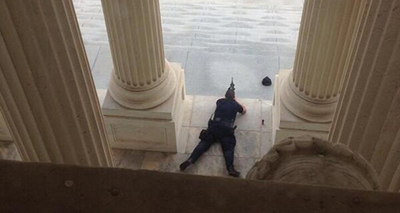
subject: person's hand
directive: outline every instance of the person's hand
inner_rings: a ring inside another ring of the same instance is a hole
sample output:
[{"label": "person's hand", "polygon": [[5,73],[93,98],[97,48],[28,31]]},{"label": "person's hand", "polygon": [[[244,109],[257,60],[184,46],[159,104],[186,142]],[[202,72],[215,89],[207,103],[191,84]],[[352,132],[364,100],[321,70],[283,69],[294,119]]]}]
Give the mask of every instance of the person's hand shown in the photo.
[{"label": "person's hand", "polygon": [[245,106],[239,102],[237,100],[235,96],[234,100],[243,108],[242,114],[241,112],[242,115],[246,114],[247,110]]}]

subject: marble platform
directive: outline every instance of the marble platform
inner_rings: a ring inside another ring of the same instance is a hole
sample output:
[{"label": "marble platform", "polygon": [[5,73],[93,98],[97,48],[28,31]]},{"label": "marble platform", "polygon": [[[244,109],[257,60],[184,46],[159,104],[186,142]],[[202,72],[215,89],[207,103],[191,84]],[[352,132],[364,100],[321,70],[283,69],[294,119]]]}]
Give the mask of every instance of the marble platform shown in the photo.
[{"label": "marble platform", "polygon": [[[153,170],[167,172],[179,172],[179,164],[188,158],[193,149],[199,141],[198,137],[201,129],[206,127],[209,118],[211,114],[215,109],[215,102],[220,97],[212,96],[187,96],[184,105],[184,115],[180,140],[178,142],[178,153],[171,153],[114,149],[112,151],[115,167],[138,170]],[[245,115],[238,115],[236,122],[238,127],[235,133],[237,140],[237,144],[235,150],[235,158],[234,162],[236,169],[242,172],[242,177],[244,177],[250,169],[262,156],[266,154],[272,145],[271,134],[272,129],[271,118],[272,102],[255,99],[239,99],[240,102],[245,105],[248,111]],[[216,143],[200,158],[196,164],[187,169],[185,173],[198,175],[215,176],[227,176],[223,155],[219,144]],[[20,160],[19,156],[16,149],[12,144],[0,145],[0,158],[11,160]],[[264,125],[261,124],[264,119]]]},{"label": "marble platform", "polygon": [[[198,136],[202,128],[206,127],[208,119],[215,108],[215,101],[220,97],[210,96],[187,96],[184,107],[184,117],[181,135],[181,139],[178,143],[178,153],[173,154],[160,152],[151,152],[113,149],[113,153],[115,165],[120,168],[154,170],[168,172],[179,172],[179,164],[188,158],[193,149],[199,141]],[[235,166],[244,176],[254,164],[258,160],[269,150],[272,145],[271,136],[271,118],[272,102],[253,99],[238,99],[247,107],[248,113],[244,115],[238,115],[236,123],[238,127],[235,134],[237,139],[237,144],[235,150]],[[202,156],[196,164],[188,168],[185,173],[200,175],[215,176],[226,176],[225,162],[223,156],[220,145],[216,143]],[[264,125],[261,123],[264,118]]]}]

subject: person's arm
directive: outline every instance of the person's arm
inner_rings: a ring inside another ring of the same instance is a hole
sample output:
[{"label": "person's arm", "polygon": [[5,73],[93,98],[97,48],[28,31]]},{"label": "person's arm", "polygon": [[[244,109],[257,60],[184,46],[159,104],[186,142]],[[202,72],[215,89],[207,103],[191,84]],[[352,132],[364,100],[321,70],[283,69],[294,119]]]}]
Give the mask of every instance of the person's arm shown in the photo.
[{"label": "person's arm", "polygon": [[238,102],[236,98],[235,97],[235,101],[241,106],[243,110],[242,110],[241,114],[246,114],[247,110],[245,106],[239,102]]}]

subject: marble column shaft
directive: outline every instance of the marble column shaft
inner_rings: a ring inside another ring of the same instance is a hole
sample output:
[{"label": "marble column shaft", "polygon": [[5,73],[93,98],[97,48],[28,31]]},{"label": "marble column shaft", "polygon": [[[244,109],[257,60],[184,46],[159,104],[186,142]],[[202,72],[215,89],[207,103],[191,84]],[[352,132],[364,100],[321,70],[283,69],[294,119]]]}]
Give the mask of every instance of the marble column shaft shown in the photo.
[{"label": "marble column shaft", "polygon": [[105,132],[104,125],[96,93],[73,6],[72,0],[0,0],[0,106],[3,110],[22,158],[26,161],[84,165],[91,166],[112,166],[112,160]]},{"label": "marble column shaft", "polygon": [[12,137],[8,127],[7,122],[5,119],[1,107],[0,110],[0,143],[4,142],[9,143],[7,142],[12,142]]},{"label": "marble column shaft", "polygon": [[369,161],[379,174],[380,184],[383,189],[396,192],[400,190],[400,91],[400,0],[379,0],[371,2],[371,7],[366,20],[359,46],[356,51],[355,58],[344,83],[344,89],[339,101],[337,111],[331,129],[329,139],[333,142],[339,142],[345,144],[365,157]]},{"label": "marble column shaft", "polygon": [[116,102],[126,107],[134,109],[145,109],[154,107],[163,103],[175,92],[176,77],[169,64],[165,59],[164,52],[159,1],[157,0],[102,0],[103,7],[110,43],[114,65],[114,70],[110,81],[109,88],[110,93]]},{"label": "marble column shaft", "polygon": [[356,36],[362,19],[362,15],[366,7],[366,0],[305,0],[299,36],[294,68],[288,79],[284,82],[282,100],[285,106],[294,114],[308,121],[324,123],[332,120],[333,115],[341,88],[342,82],[351,53],[354,46],[354,40]]}]

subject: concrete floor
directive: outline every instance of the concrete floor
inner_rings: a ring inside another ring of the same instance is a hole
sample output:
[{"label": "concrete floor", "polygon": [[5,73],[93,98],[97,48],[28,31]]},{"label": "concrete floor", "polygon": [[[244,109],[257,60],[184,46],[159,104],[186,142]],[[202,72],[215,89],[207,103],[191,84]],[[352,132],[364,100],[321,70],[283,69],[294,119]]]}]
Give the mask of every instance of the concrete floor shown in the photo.
[{"label": "concrete floor", "polygon": [[[279,69],[293,68],[294,57],[302,9],[303,0],[164,0],[160,0],[166,58],[172,62],[179,62],[185,70],[187,94],[192,95],[218,96],[223,95],[230,82],[231,77],[234,77],[237,88],[237,97],[267,100],[272,100],[273,94],[273,87],[265,87],[261,85],[261,79],[267,75],[273,79]],[[111,58],[100,0],[74,0],[75,7],[94,77],[97,89],[107,89],[108,80],[113,66]]]}]

